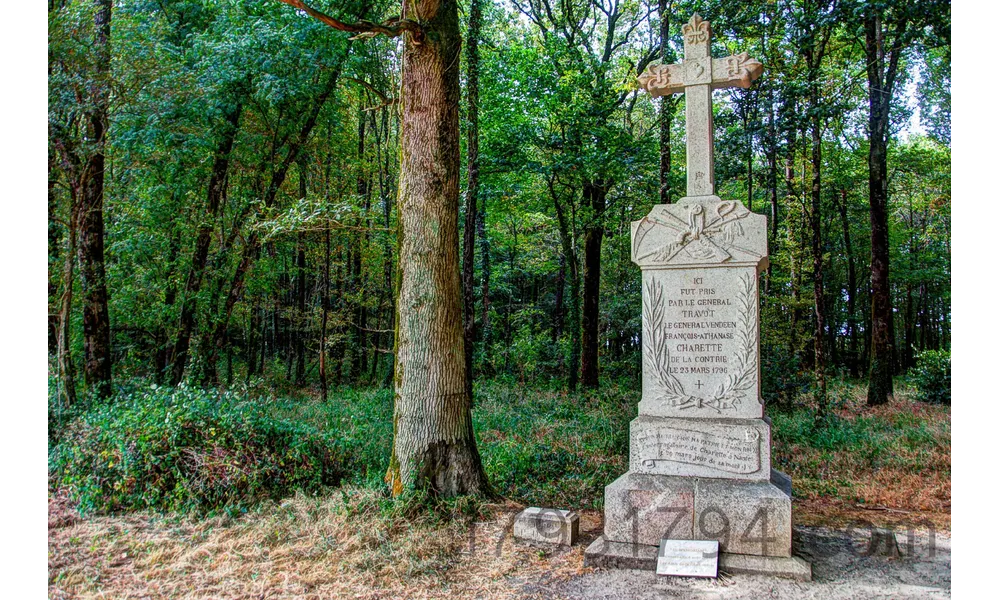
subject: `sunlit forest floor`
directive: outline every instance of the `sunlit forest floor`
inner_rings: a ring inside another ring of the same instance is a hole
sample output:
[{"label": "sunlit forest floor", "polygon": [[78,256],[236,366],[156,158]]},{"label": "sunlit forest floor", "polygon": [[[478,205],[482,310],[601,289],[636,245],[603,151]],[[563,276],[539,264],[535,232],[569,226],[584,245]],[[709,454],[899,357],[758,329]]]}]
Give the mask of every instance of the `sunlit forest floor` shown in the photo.
[{"label": "sunlit forest floor", "polygon": [[[583,548],[600,530],[604,486],[627,470],[628,422],[635,417],[638,391],[614,385],[595,393],[568,394],[507,383],[478,383],[474,418],[486,471],[502,499],[487,503],[463,501],[435,502],[419,498],[402,502],[387,498],[381,481],[391,449],[391,394],[385,390],[339,390],[325,404],[310,395],[270,401],[276,415],[338,431],[354,458],[355,471],[340,487],[311,498],[303,493],[278,501],[266,501],[242,514],[191,515],[147,513],[81,517],[63,490],[49,490],[49,576],[50,598],[254,598],[525,597],[524,581],[563,582],[591,570],[583,567]],[[904,386],[890,405],[873,409],[864,407],[864,387],[840,380],[831,386],[832,412],[824,424],[818,427],[809,396],[799,397],[791,408],[771,407],[774,466],[793,476],[795,525],[821,525],[839,528],[868,523],[881,526],[932,525],[941,533],[950,530],[950,415],[948,407],[912,402]],[[512,517],[526,504],[581,510],[581,543],[567,551],[535,548],[511,542]]]}]

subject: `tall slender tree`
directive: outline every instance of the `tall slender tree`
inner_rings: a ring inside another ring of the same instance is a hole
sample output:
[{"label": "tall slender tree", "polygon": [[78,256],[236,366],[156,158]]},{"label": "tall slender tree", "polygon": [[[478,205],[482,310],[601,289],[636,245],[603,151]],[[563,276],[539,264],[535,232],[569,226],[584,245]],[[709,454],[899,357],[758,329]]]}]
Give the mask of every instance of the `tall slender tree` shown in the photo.
[{"label": "tall slender tree", "polygon": [[467,172],[466,207],[463,237],[463,263],[462,267],[465,351],[468,391],[471,398],[474,377],[473,358],[476,335],[475,318],[475,290],[474,286],[475,258],[475,240],[478,222],[477,205],[479,186],[479,43],[482,19],[481,0],[471,0],[469,8],[469,20],[466,47],[466,71],[467,75],[466,94],[467,115],[468,121],[466,150]]},{"label": "tall slender tree", "polygon": [[82,168],[81,192],[74,217],[76,221],[78,236],[77,250],[82,294],[84,341],[84,378],[88,388],[100,398],[111,395],[112,369],[111,331],[108,305],[109,301],[106,279],[104,238],[105,154],[107,143],[111,81],[111,50],[110,45],[112,10],[112,0],[94,0],[93,71],[90,75],[87,104],[84,116],[87,140],[90,150]]},{"label": "tall slender tree", "polygon": [[911,44],[925,38],[934,46],[947,37],[950,24],[950,3],[945,0],[891,2],[868,0],[854,10],[862,20],[868,89],[868,123],[869,145],[868,157],[871,234],[871,340],[868,399],[868,405],[885,404],[893,393],[893,377],[895,370],[895,350],[889,261],[890,257],[888,190],[888,147],[890,136],[891,110],[902,58]]}]

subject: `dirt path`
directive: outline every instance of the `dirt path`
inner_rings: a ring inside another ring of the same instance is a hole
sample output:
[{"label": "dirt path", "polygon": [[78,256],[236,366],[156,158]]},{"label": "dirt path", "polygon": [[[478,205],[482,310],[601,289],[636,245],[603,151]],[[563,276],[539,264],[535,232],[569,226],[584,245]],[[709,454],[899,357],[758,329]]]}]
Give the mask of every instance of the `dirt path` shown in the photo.
[{"label": "dirt path", "polygon": [[950,598],[951,578],[950,536],[939,532],[934,538],[932,553],[931,537],[926,530],[915,532],[912,551],[908,552],[906,534],[899,535],[901,558],[873,555],[865,556],[868,549],[867,533],[812,527],[796,528],[796,553],[813,564],[813,582],[802,582],[759,576],[722,574],[718,580],[660,577],[649,571],[596,569],[592,572],[558,581],[540,579],[519,581],[524,597],[597,600],[686,598],[699,600],[772,599],[929,599]]}]

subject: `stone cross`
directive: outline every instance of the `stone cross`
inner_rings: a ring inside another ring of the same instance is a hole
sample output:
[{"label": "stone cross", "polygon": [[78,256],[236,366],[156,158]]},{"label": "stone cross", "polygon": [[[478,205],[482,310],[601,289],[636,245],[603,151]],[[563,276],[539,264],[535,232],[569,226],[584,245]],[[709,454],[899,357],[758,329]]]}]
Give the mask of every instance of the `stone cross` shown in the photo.
[{"label": "stone cross", "polygon": [[[760,361],[759,276],[768,263],[767,219],[734,200],[725,200],[714,194],[711,89],[748,86],[762,73],[763,65],[744,54],[713,60],[710,53],[710,25],[695,14],[683,28],[686,56],[681,64],[650,66],[638,80],[653,96],[686,93],[688,194],[673,204],[656,204],[644,218],[632,222],[632,259],[642,271],[642,395],[635,420],[630,423],[629,470],[605,488],[604,535],[586,548],[586,565],[656,567],[662,574],[713,575],[716,568],[810,578],[811,566],[791,554],[791,478],[771,468],[771,423],[764,415]],[[712,561],[691,560],[710,557],[684,541],[715,541]]]},{"label": "stone cross", "polygon": [[749,88],[752,82],[762,74],[763,64],[743,53],[715,60],[711,56],[711,29],[709,23],[695,13],[682,28],[684,40],[684,59],[682,63],[669,65],[651,64],[638,78],[639,84],[654,97],[684,92],[686,102],[687,166],[687,197],[714,196],[714,179],[712,89],[732,87]]}]

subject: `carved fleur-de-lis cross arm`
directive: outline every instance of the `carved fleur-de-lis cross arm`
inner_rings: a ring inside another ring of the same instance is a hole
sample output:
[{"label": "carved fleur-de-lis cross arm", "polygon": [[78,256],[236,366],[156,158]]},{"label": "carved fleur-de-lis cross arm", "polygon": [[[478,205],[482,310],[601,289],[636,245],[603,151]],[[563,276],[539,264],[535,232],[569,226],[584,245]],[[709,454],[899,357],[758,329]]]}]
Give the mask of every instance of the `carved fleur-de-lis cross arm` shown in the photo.
[{"label": "carved fleur-de-lis cross arm", "polygon": [[669,65],[650,64],[637,79],[641,87],[655,97],[684,92],[686,101],[687,165],[688,197],[710,196],[714,194],[713,128],[712,120],[711,90],[732,87],[747,88],[763,73],[763,64],[743,53],[717,59],[711,58],[711,25],[696,14],[682,28],[684,43],[684,62]]},{"label": "carved fleur-de-lis cross arm", "polygon": [[682,63],[664,65],[656,63],[648,65],[646,69],[638,78],[640,85],[654,97],[684,92],[686,87],[693,85],[709,84],[714,89],[737,87],[746,89],[762,74],[764,65],[744,52],[723,58],[705,60],[710,58],[711,32],[710,24],[696,14],[682,28],[685,46],[685,55]]},{"label": "carved fleur-de-lis cross arm", "polygon": [[[763,66],[758,60],[749,57],[746,52],[719,59],[712,59],[712,89],[718,89],[736,87],[746,89],[762,74]],[[652,97],[658,97],[685,92],[686,85],[684,77],[684,65],[679,63],[670,65],[650,64],[638,79],[641,87],[649,92]]]}]

